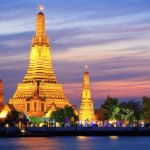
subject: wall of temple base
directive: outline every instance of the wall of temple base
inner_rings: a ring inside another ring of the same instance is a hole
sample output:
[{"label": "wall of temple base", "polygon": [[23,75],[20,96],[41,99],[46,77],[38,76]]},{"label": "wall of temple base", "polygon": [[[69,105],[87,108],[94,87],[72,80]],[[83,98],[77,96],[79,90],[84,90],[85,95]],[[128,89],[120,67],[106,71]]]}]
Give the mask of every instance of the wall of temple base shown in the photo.
[{"label": "wall of temple base", "polygon": [[[14,99],[9,102],[9,104],[12,104],[17,111],[20,112],[26,112],[28,115],[33,116],[37,116],[41,117],[50,110],[52,105],[54,104],[56,107],[57,108],[64,108],[66,105],[71,106],[72,106],[66,98],[65,100],[67,101],[56,99],[55,98],[55,102],[53,99],[47,99],[44,101],[41,100],[37,98],[38,99],[34,98],[36,99],[33,98],[33,99],[27,101],[24,99],[25,100],[20,99],[22,100],[17,99],[17,100]],[[73,110],[75,110],[75,114],[78,115],[78,113],[76,109]],[[13,101],[13,103],[10,102]]]}]

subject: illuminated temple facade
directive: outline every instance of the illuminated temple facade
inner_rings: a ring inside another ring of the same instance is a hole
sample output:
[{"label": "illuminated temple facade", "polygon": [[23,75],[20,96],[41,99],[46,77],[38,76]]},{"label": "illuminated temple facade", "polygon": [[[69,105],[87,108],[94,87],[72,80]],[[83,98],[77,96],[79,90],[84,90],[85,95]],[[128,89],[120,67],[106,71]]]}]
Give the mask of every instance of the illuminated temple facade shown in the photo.
[{"label": "illuminated temple facade", "polygon": [[85,69],[83,81],[82,97],[82,100],[79,113],[79,120],[82,120],[83,123],[87,118],[89,122],[95,121],[95,116],[94,112],[93,101],[91,97],[91,94],[89,82],[89,77],[88,68],[89,67],[85,66]]},{"label": "illuminated temple facade", "polygon": [[[46,36],[45,25],[45,17],[42,10],[42,6],[40,6],[40,11],[37,16],[36,23],[36,34],[33,38],[32,44],[31,48],[30,61],[29,67],[26,75],[22,83],[19,83],[16,91],[12,98],[10,99],[9,104],[12,104],[15,109],[20,112],[25,112],[30,116],[34,116],[43,117],[41,116],[49,117],[52,111],[56,110],[58,108],[63,108],[67,105],[72,106],[71,104],[66,97],[63,91],[61,84],[57,83],[57,81],[53,71],[51,57],[49,39],[47,35]],[[75,109],[76,113],[78,112]]]}]

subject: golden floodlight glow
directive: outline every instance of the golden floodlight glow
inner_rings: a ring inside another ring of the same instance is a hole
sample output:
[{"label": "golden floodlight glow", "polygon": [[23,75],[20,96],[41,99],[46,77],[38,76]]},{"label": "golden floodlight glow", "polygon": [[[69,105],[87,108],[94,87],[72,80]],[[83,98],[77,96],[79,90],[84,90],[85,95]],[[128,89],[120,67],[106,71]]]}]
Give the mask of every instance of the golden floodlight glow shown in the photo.
[{"label": "golden floodlight glow", "polygon": [[6,111],[2,111],[0,114],[0,118],[2,119],[7,117],[8,112]]},{"label": "golden floodlight glow", "polygon": [[40,4],[39,9],[40,13],[41,12],[43,11],[43,7],[42,4]]},{"label": "golden floodlight glow", "polygon": [[93,101],[91,97],[90,85],[89,84],[89,78],[88,67],[86,64],[85,69],[83,83],[82,95],[82,99],[79,115],[79,120],[83,120],[82,121],[83,124],[87,118],[88,120],[89,123],[93,121],[95,121],[95,117],[93,105]]},{"label": "golden floodlight glow", "polygon": [[88,67],[89,66],[85,65],[85,71],[88,71]]},{"label": "golden floodlight glow", "polygon": [[109,136],[109,138],[113,140],[116,140],[120,137],[116,136]]}]

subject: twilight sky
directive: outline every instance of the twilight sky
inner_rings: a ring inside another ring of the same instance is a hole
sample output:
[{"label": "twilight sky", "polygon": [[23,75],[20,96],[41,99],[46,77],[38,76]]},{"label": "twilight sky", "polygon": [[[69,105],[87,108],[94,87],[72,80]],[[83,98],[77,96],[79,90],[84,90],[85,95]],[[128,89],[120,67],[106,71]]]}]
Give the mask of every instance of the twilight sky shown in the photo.
[{"label": "twilight sky", "polygon": [[12,97],[17,87],[18,82],[22,82],[28,68],[30,53],[30,48],[32,41],[32,37],[35,31],[36,16],[38,12],[38,7],[41,2],[44,7],[44,12],[46,19],[46,27],[47,33],[50,39],[52,60],[53,68],[58,82],[62,83],[64,91],[71,103],[80,106],[81,99],[82,81],[84,70],[86,63],[89,67],[92,97],[96,108],[100,107],[100,105],[105,99],[109,95],[113,97],[117,97],[123,100],[136,99],[140,100],[142,96],[150,96],[150,8],[150,0],[0,0],[1,9],[0,18],[0,76],[2,77],[4,84],[4,91],[5,101]]}]

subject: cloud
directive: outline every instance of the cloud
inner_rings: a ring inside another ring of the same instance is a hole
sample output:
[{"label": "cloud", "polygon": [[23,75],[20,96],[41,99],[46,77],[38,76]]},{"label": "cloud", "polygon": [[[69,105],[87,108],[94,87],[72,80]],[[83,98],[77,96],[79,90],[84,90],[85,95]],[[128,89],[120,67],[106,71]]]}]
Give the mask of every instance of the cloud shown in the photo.
[{"label": "cloud", "polygon": [[[117,0],[113,3],[112,0],[94,0],[94,3],[90,0],[65,0],[45,1],[42,2],[44,6],[44,11],[46,18],[46,29],[50,39],[53,66],[58,82],[62,84],[68,98],[74,103],[79,105],[81,98],[83,71],[84,73],[84,65],[87,64],[89,68],[91,83],[92,96],[97,104],[103,100],[108,95],[122,97],[140,97],[144,95],[148,96],[150,69],[150,52],[149,54],[150,47],[149,43],[150,33],[149,0],[125,0],[127,1]],[[17,1],[19,0],[14,0],[9,2],[5,1],[1,2],[0,27],[0,73],[3,78],[5,84],[4,87],[5,96],[7,100],[14,94],[18,82],[22,82],[24,76],[28,68],[30,53],[30,48],[32,41],[32,37],[35,32],[36,17],[38,10],[39,1],[31,0]]]}]

